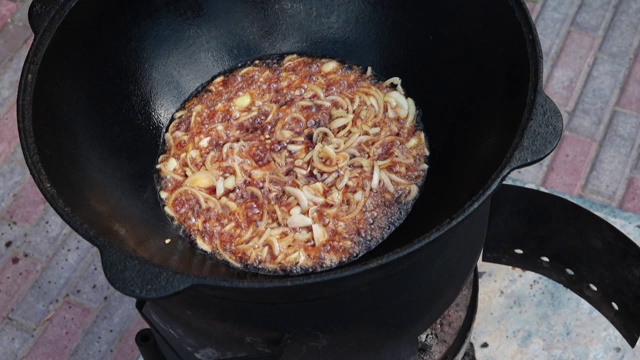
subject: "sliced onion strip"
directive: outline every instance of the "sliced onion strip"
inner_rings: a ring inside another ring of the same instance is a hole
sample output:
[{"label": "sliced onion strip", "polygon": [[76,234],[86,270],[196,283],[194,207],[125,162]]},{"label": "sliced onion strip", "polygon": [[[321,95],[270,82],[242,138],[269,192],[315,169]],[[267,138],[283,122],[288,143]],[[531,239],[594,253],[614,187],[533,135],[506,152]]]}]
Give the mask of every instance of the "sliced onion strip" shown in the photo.
[{"label": "sliced onion strip", "polygon": [[382,180],[387,190],[391,193],[395,193],[395,189],[393,185],[390,180],[385,171],[381,171],[380,173],[380,177]]},{"label": "sliced onion strip", "polygon": [[297,201],[302,210],[306,212],[306,211],[309,207],[308,201],[306,197],[302,191],[300,189],[288,186],[284,188],[284,189],[286,193],[296,198]]},{"label": "sliced onion strip", "polygon": [[380,179],[380,169],[377,162],[374,162],[374,168],[371,186],[375,189],[378,187]]},{"label": "sliced onion strip", "polygon": [[411,182],[407,181],[390,172],[385,171],[386,177],[387,175],[389,179],[401,184],[406,185],[411,184]]}]

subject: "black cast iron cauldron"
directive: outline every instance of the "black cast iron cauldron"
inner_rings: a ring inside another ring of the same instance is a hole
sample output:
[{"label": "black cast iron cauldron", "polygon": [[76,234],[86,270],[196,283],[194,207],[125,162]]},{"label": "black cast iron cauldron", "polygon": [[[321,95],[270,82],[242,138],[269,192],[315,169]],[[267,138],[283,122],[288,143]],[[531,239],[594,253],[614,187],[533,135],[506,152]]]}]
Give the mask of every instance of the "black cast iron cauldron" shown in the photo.
[{"label": "black cast iron cauldron", "polygon": [[[400,358],[414,355],[397,352],[398,344],[413,341],[450,305],[475,266],[484,244],[491,195],[510,171],[542,159],[555,147],[561,134],[562,118],[557,108],[541,90],[541,52],[534,27],[522,0],[481,2],[470,0],[415,1],[333,0],[310,1],[294,0],[210,1],[34,0],[29,16],[36,35],[24,67],[19,89],[18,112],[21,145],[34,180],[58,214],[76,231],[100,250],[107,280],[120,292],[141,299],[153,299],[161,307],[185,313],[195,321],[205,318],[246,334],[249,327],[271,330],[274,339],[305,333],[331,334],[322,341],[335,341],[361,354],[366,343],[372,358]],[[372,68],[383,77],[400,76],[405,89],[424,111],[423,121],[431,146],[430,169],[422,194],[408,218],[387,240],[359,260],[332,270],[300,276],[267,276],[233,269],[218,262],[182,240],[163,213],[154,187],[154,167],[164,127],[172,114],[195,88],[215,74],[238,64],[264,55],[296,52],[336,58]]]},{"label": "black cast iron cauldron", "polygon": [[[115,287],[126,294],[140,298],[154,298],[172,294],[199,283],[223,297],[278,302],[291,296],[303,300],[336,294],[373,281],[377,282],[421,259],[429,291],[441,297],[450,287],[452,296],[471,271],[480,253],[486,227],[486,199],[510,170],[547,156],[559,139],[562,123],[557,107],[540,91],[540,49],[527,10],[520,1],[500,1],[490,4],[462,0],[429,2],[427,12],[416,11],[418,2],[344,1],[80,1],[68,0],[32,20],[36,36],[24,68],[20,91],[20,136],[29,168],[48,201],[75,230],[101,250],[106,274]],[[430,169],[423,191],[410,216],[383,244],[356,262],[327,272],[291,277],[266,276],[233,269],[218,262],[183,241],[163,242],[180,237],[161,209],[153,179],[163,129],[172,114],[196,87],[217,73],[242,62],[264,55],[295,52],[334,57],[356,64],[369,65],[383,77],[400,76],[407,91],[424,110],[423,122],[431,144]],[[35,1],[32,10],[45,3]]]}]

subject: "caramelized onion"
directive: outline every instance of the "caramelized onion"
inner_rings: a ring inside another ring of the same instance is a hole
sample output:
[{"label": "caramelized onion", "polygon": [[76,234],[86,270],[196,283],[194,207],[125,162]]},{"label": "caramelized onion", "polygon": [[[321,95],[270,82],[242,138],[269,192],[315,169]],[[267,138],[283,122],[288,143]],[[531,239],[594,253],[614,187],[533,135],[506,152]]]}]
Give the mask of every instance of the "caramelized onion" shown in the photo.
[{"label": "caramelized onion", "polygon": [[[200,247],[235,267],[251,266],[265,272],[295,272],[327,268],[348,260],[365,248],[371,248],[364,241],[380,242],[385,235],[385,223],[393,216],[402,216],[402,202],[413,202],[419,193],[418,185],[428,168],[424,161],[427,153],[425,135],[415,127],[417,112],[414,101],[406,96],[399,77],[380,82],[372,78],[372,68],[365,73],[352,70],[332,59],[315,59],[289,55],[277,67],[274,63],[258,61],[212,81],[183,108],[176,112],[164,138],[166,151],[158,159],[157,167],[162,183],[159,195],[164,202],[165,212],[183,226]],[[378,214],[375,224],[365,215],[375,210]],[[359,231],[366,227],[369,238],[365,239]]]},{"label": "caramelized onion", "polygon": [[209,172],[205,171],[198,171],[189,176],[185,181],[185,185],[198,188],[208,188],[212,187],[216,184],[216,180],[213,174]]}]

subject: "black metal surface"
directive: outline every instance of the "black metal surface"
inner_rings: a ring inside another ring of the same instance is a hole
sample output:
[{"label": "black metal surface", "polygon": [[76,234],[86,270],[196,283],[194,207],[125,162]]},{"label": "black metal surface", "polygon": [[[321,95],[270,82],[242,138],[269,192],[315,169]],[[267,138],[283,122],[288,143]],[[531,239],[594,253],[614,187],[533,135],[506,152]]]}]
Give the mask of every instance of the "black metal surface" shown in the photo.
[{"label": "black metal surface", "polygon": [[[262,296],[250,289],[286,289],[280,300],[293,296],[299,299],[335,295],[380,277],[380,268],[395,272],[417,257],[434,257],[435,248],[478,252],[467,256],[469,263],[461,264],[458,276],[432,284],[435,294],[448,286],[459,288],[473,265],[483,241],[481,236],[473,236],[458,248],[437,245],[451,229],[480,205],[511,169],[546,155],[556,144],[555,131],[543,132],[540,127],[557,129],[562,119],[556,114],[537,110],[548,108],[541,87],[541,52],[532,22],[522,1],[479,2],[468,0],[429,1],[426,12],[415,10],[426,5],[417,1],[305,1],[285,0],[263,1],[145,1],[63,0],[38,32],[25,64],[19,90],[18,112],[20,136],[27,164],[39,188],[60,216],[85,238],[101,250],[106,276],[117,290],[137,298],[152,298],[170,295],[195,284],[209,285],[218,295],[239,298]],[[236,270],[221,264],[181,239],[160,208],[153,180],[154,166],[164,124],[193,89],[216,73],[234,65],[267,53],[297,52],[334,57],[356,64],[370,65],[382,76],[400,76],[407,91],[425,111],[425,128],[431,141],[431,168],[422,193],[410,216],[383,244],[354,263],[329,271],[294,277],[265,276]],[[444,274],[444,262],[425,263],[424,272]],[[295,287],[308,284],[323,284],[315,294]],[[541,133],[551,137],[542,139],[529,135]],[[165,245],[164,238],[179,239]],[[454,253],[442,258],[455,259]]]},{"label": "black metal surface", "polygon": [[465,352],[460,360],[477,360],[476,356],[475,355],[475,348],[473,344],[474,343],[469,343],[469,344]]},{"label": "black metal surface", "polygon": [[520,147],[518,147],[510,161],[509,169],[515,169],[529,165],[538,161],[549,153],[549,149],[554,149],[563,132],[563,122],[557,119],[562,119],[562,115],[554,102],[544,93],[540,93],[536,98],[533,106],[532,121],[524,132]]},{"label": "black metal surface", "polygon": [[501,185],[492,197],[490,220],[483,255],[483,261],[514,266],[541,274],[563,285],[587,301],[615,326],[632,347],[636,345],[640,334],[640,259],[640,247],[619,230],[593,213],[561,197],[517,186]]},{"label": "black metal surface", "polygon": [[[184,360],[178,356],[172,346],[158,331],[153,328],[147,328],[140,331],[136,336],[136,343],[143,360]],[[214,352],[198,353],[198,359],[225,360],[279,360],[287,340],[283,340],[283,345],[272,352],[262,352],[243,356],[227,358],[221,358]],[[150,341],[144,342],[139,340],[140,334],[144,334],[145,338],[151,337]]]},{"label": "black metal surface", "polygon": [[[442,360],[445,355],[458,353],[464,351],[463,346],[466,345],[457,341],[461,337],[460,333],[471,329],[465,329],[465,320],[471,315],[475,316],[475,312],[469,310],[472,306],[474,287],[474,283],[477,271],[474,271],[463,287],[455,300],[435,322],[425,331],[418,336],[418,360]],[[463,341],[466,336],[463,333]]]},{"label": "black metal surface", "polygon": [[[161,300],[138,301],[136,305],[140,313],[151,328],[162,354],[169,360],[206,359],[262,360],[313,359],[406,359],[415,358],[418,353],[417,339],[419,333],[413,328],[370,328],[382,324],[373,322],[347,330],[338,326],[328,327],[319,326],[315,313],[322,312],[329,302],[341,302],[349,307],[344,299],[324,300],[306,304],[290,304],[284,307],[257,305],[255,310],[243,309],[249,312],[246,316],[256,317],[256,321],[248,322],[244,318],[239,319],[240,325],[230,321],[228,310],[239,305],[214,301],[206,312],[187,307],[192,305],[186,296],[176,295],[169,301]],[[464,319],[456,335],[448,345],[448,349],[440,359],[452,360],[463,351],[468,343],[478,306],[478,276],[476,268],[466,283],[471,286],[470,298],[465,305]],[[357,321],[345,312],[336,315],[347,316],[343,321],[352,323]],[[423,314],[431,312],[426,306],[422,313],[413,314],[415,318],[423,318]],[[391,302],[382,312],[392,312],[395,304]],[[379,333],[378,337],[370,337],[373,332]],[[367,303],[360,303],[359,306],[367,307]],[[264,316],[267,311],[274,314]],[[330,318],[334,315],[324,314]],[[422,287],[416,283],[414,287]],[[410,293],[404,296],[414,296]],[[270,322],[270,327],[264,322]]]},{"label": "black metal surface", "polygon": [[172,360],[167,358],[161,351],[157,341],[151,329],[146,328],[139,330],[135,337],[135,342],[138,349],[140,353],[144,360]]},{"label": "black metal surface", "polygon": [[479,283],[479,279],[477,267],[475,268],[473,276],[473,287],[471,295],[471,298],[463,324],[457,336],[441,360],[455,360],[470,344],[470,339],[473,326],[475,322],[478,306]]},{"label": "black metal surface", "polygon": [[[194,354],[215,350],[221,358],[245,356],[256,350],[275,347],[287,336],[290,340],[281,359],[294,359],[303,354],[310,359],[323,357],[333,359],[365,358],[369,359],[410,358],[416,355],[418,335],[431,325],[452,303],[475,267],[477,249],[466,249],[481,242],[466,240],[485,232],[489,205],[485,204],[444,236],[445,241],[437,241],[433,252],[420,252],[421,256],[410,261],[401,269],[381,264],[377,277],[368,281],[344,283],[335,280],[331,283],[341,287],[350,287],[350,291],[338,295],[322,296],[334,292],[321,283],[280,290],[253,291],[242,300],[234,301],[219,297],[216,290],[208,286],[194,286],[172,296],[147,301],[144,312],[147,319],[170,344],[180,344],[175,350],[182,359],[195,359]],[[281,296],[282,292],[290,295],[288,300],[268,301],[269,296]],[[257,340],[250,344],[255,347],[247,346],[246,338]],[[441,287],[443,277],[451,283]],[[302,300],[307,294],[312,294],[315,298]],[[434,266],[438,267],[442,272],[429,271]]]},{"label": "black metal surface", "polygon": [[29,8],[28,18],[30,26],[34,34],[38,35],[49,19],[58,8],[63,4],[65,0],[33,0]]}]

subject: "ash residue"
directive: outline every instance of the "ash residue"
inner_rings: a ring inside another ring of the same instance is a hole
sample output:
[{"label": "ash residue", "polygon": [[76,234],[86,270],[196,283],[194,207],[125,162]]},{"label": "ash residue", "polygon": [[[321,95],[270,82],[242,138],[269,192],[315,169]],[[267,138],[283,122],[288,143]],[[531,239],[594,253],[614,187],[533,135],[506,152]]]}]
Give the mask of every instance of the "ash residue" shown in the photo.
[{"label": "ash residue", "polygon": [[467,281],[463,289],[454,302],[436,322],[426,331],[418,337],[418,355],[420,360],[440,360],[451,346],[458,335],[464,322],[471,299],[473,288],[473,275]]}]

